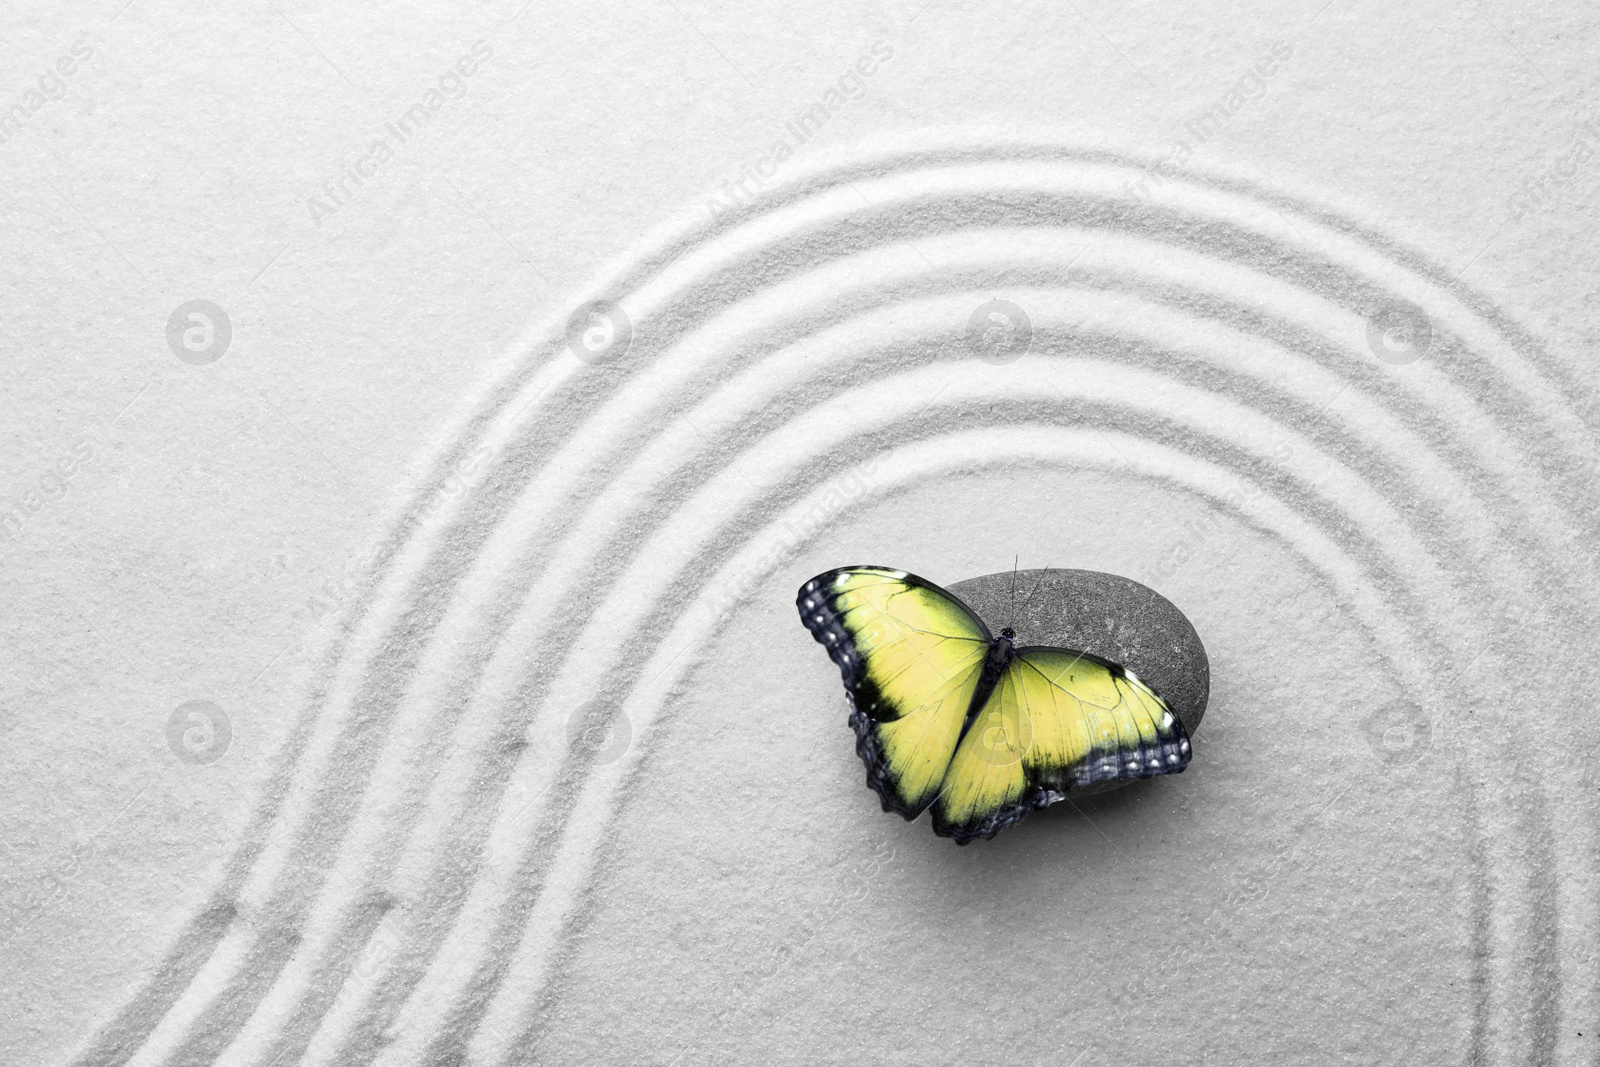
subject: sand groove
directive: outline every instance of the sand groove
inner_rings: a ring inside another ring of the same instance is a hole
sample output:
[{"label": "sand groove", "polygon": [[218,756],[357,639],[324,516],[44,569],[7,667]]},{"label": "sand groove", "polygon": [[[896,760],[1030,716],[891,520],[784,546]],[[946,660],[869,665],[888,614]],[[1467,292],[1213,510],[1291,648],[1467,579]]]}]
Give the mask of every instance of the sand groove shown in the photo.
[{"label": "sand groove", "polygon": [[[715,226],[691,212],[627,258],[594,292],[627,311],[633,341],[616,362],[593,367],[567,352],[566,313],[539,327],[443,440],[431,476],[396,517],[392,553],[328,656],[265,800],[207,908],[75,1062],[86,1064],[506,1063],[537,1029],[609,821],[671,710],[665,702],[727,617],[704,606],[759,574],[764,547],[870,456],[880,490],[966,471],[1067,463],[1211,499],[1240,483],[1260,488],[1250,521],[1307,563],[1391,657],[1385,668],[1419,705],[1440,711],[1470,700],[1480,713],[1456,736],[1478,973],[1461,1002],[1468,1043],[1456,1053],[1491,1063],[1577,1062],[1563,1023],[1600,1016],[1594,979],[1560,970],[1558,944],[1597,921],[1592,840],[1557,840],[1548,807],[1575,802],[1582,768],[1534,762],[1558,729],[1516,675],[1593,617],[1595,433],[1564,370],[1521,330],[1435,264],[1321,207],[1239,181],[1184,178],[1157,204],[1137,205],[1118,192],[1137,167],[1125,159],[1042,144],[893,151],[813,170]],[[1027,309],[1034,335],[1028,355],[1001,367],[976,358],[964,334],[970,310],[997,293]],[[600,695],[625,709],[634,739],[622,759],[592,766],[559,744],[570,711]],[[1394,300],[1423,308],[1433,339],[1420,362],[1392,367],[1367,350],[1367,319]],[[485,444],[494,456],[471,490],[432,515],[422,506],[444,471]],[[1593,678],[1584,663],[1548,679],[1549,697],[1579,700]],[[605,692],[591,688],[597,662],[624,665]]]}]

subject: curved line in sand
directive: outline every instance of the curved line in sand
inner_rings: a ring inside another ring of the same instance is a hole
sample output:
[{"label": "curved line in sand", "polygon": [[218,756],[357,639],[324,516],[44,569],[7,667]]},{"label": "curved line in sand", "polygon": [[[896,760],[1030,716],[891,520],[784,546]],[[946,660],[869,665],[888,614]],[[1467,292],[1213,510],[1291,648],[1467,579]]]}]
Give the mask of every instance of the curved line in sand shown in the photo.
[{"label": "curved line in sand", "polygon": [[[420,536],[405,541],[405,552],[392,557],[401,569],[374,589],[372,595],[363,600],[358,624],[366,631],[349,651],[357,654],[351,659],[341,643],[331,652],[329,664],[345,666],[342,680],[333,682],[334,670],[327,670],[305,720],[296,731],[296,740],[287,751],[290,763],[282,773],[284,780],[298,776],[301,782],[335,781],[319,795],[326,800],[349,796],[350,769],[363,769],[361,763],[339,759],[339,746],[325,747],[323,758],[302,761],[297,754],[311,752],[310,737],[315,709],[326,703],[353,707],[362,700],[361,683],[377,674],[388,680],[410,668],[426,651],[429,641],[444,640],[442,629],[428,633],[413,645],[391,646],[391,654],[381,654],[392,626],[400,628],[402,635],[431,609],[441,617],[458,597],[460,592],[448,580],[434,601],[420,600],[408,590],[407,581],[420,582],[443,547],[461,541],[471,544],[473,517],[481,517],[482,500],[471,501],[474,507],[462,508],[437,516],[431,523],[424,521],[421,498],[413,502],[396,527]],[[617,277],[644,278],[643,290],[656,283],[666,286],[680,272],[692,276],[656,302],[660,312],[643,317],[640,321],[666,324],[669,338],[673,329],[688,330],[698,318],[694,313],[707,305],[686,299],[685,293],[701,295],[716,289],[715,279],[721,279],[725,289],[728,273],[738,273],[738,264],[765,255],[769,260],[786,258],[771,250],[793,240],[797,232],[824,251],[838,220],[852,217],[830,202],[819,206],[816,200],[829,190],[840,193],[853,183],[864,183],[863,188],[880,201],[876,211],[898,210],[894,187],[907,185],[900,175],[883,173],[895,165],[893,160],[869,163],[866,170],[848,168],[799,184],[792,195],[776,193],[762,205],[767,212],[752,222],[750,233],[738,227],[710,245],[697,246],[698,235],[691,226],[675,246],[670,243],[636,257]],[[570,392],[584,400],[586,387],[592,391],[596,377],[610,373],[610,369],[593,372],[582,366],[567,367],[564,372],[546,365],[515,369],[501,385],[491,388],[488,399],[501,398],[500,405],[480,406],[457,437],[458,447],[445,450],[440,462],[446,465],[475,445],[478,432],[509,421],[505,415],[513,401],[520,407],[523,397],[538,390],[546,393],[528,414],[555,415],[548,421],[559,431],[564,420],[562,405],[571,402]],[[277,813],[272,802],[263,807],[262,819],[252,826],[251,833],[260,835],[259,840],[248,836],[230,868],[228,883],[245,890],[251,881],[263,889],[273,880],[259,872],[284,869],[285,864],[298,864],[337,852],[345,832],[289,839],[296,847],[286,848],[280,835],[274,856],[266,827]],[[1455,332],[1467,337],[1476,333],[1479,346],[1498,347],[1496,334],[1510,338],[1512,348],[1535,347],[1482,301],[1468,294],[1464,300],[1465,288],[1442,282],[1442,272],[1419,269],[1420,259],[1391,254],[1383,265],[1394,271],[1396,262],[1429,281],[1438,295],[1427,298],[1449,304],[1461,298],[1462,323]],[[248,900],[248,893],[224,891],[217,894],[218,907],[208,912],[168,959],[162,973],[170,979],[177,979],[186,973],[199,973],[198,960],[206,945],[218,945],[238,909],[237,901],[242,897]],[[1536,398],[1521,405],[1526,410],[1547,402],[1558,417],[1568,408],[1559,402],[1563,388],[1543,382],[1536,368],[1530,370],[1524,362],[1514,367],[1513,381]],[[1454,372],[1447,366],[1438,373],[1443,385],[1464,391],[1469,399],[1512,383],[1494,383],[1492,373],[1479,376],[1468,371]],[[936,203],[940,196],[950,196],[947,177],[902,190],[904,204]],[[234,998],[232,1014],[242,1020],[269,991],[258,985],[234,986],[241,995]],[[1330,223],[1331,216],[1313,211],[1299,211],[1300,221],[1330,228],[1347,239],[1360,241],[1359,231],[1347,224]],[[255,955],[254,963],[270,965],[269,958],[286,962],[295,949],[295,939],[267,937],[271,950]],[[297,928],[312,900],[289,901],[267,909],[275,915],[288,920],[291,928]],[[1542,507],[1545,518],[1559,512],[1559,506],[1539,499],[1542,485],[1512,486],[1524,497],[1532,497],[1536,511]],[[158,1010],[161,1003],[173,1004],[170,984],[163,988],[148,986],[145,992],[156,994],[135,1002],[147,1010]],[[1198,197],[1222,197],[1239,191],[1225,182],[1206,183],[1185,183],[1199,190]],[[543,333],[540,343],[542,352],[558,351],[564,340],[561,329],[553,328]],[[1570,445],[1580,424],[1572,417],[1557,427],[1558,440]],[[1258,193],[1241,198],[1258,207],[1265,202],[1296,210],[1300,205],[1287,205],[1286,199],[1263,196]],[[975,173],[978,188],[1000,186],[992,171],[980,165]],[[1243,252],[1268,250],[1283,241],[1265,238],[1257,229],[1258,244],[1246,243]],[[936,159],[931,169],[948,171],[964,155],[958,152]],[[821,216],[822,222],[791,218],[773,220],[773,216],[788,209],[796,216]],[[1503,435],[1510,431],[1497,427],[1491,416],[1485,428]],[[652,279],[662,262],[669,263],[668,274]],[[1116,169],[1116,164],[1101,156],[1093,163]],[[1200,238],[1192,235],[1187,242],[1178,242],[1179,247],[1193,247]],[[1533,465],[1549,467],[1549,457],[1535,457]],[[782,263],[768,270],[772,278],[781,277]],[[1494,466],[1488,468],[1492,476],[1468,479],[1477,482],[1493,481]],[[1220,267],[1235,262],[1224,255],[1216,259]],[[1417,292],[1396,282],[1395,292]],[[185,1046],[191,1054],[202,1050],[191,1042]],[[973,185],[969,179],[962,195],[969,195]],[[124,1028],[122,1037],[133,1037],[132,1029]],[[1349,290],[1333,286],[1342,295],[1349,296]],[[254,868],[255,879],[247,877],[247,868]],[[1110,209],[1100,203],[1101,218]],[[1385,260],[1380,244],[1376,260]],[[1453,316],[1441,315],[1441,321],[1454,321]],[[1370,248],[1355,251],[1372,256]],[[612,289],[616,292],[631,291],[631,287]],[[264,857],[268,860],[264,868],[257,861]],[[916,212],[908,207],[908,217],[916,217]],[[115,1023],[106,1035],[114,1037]],[[680,256],[684,257],[684,263],[671,262]],[[1196,234],[1214,234],[1201,228]],[[463,564],[457,574],[465,573],[467,565]],[[1315,249],[1315,241],[1308,241],[1308,247]],[[301,805],[301,819],[307,809]],[[938,192],[942,183],[947,192]],[[1053,162],[1059,165],[1061,153]],[[739,240],[748,238],[742,247]]]}]

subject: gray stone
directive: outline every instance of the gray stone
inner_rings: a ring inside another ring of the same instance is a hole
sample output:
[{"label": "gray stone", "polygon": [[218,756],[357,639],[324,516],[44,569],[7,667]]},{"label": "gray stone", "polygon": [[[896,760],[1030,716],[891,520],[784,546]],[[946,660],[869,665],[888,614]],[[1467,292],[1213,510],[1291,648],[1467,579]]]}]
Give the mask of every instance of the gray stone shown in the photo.
[{"label": "gray stone", "polygon": [[[1182,722],[1192,739],[1200,724],[1209,697],[1209,665],[1205,650],[1192,624],[1169,600],[1135,580],[1103,572],[1056,568],[991,574],[958,582],[946,587],[979,615],[996,635],[1008,625],[1014,629],[1018,646],[1047,645],[1087,652],[1122,665],[1161,696]],[[1126,786],[1129,780],[1098,784],[1073,793],[1080,797]]]}]

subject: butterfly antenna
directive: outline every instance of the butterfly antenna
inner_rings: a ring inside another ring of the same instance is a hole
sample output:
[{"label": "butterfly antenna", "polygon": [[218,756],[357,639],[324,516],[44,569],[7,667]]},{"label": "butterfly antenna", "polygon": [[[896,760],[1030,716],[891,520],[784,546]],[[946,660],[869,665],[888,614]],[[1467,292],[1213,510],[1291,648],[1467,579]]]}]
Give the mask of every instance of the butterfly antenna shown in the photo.
[{"label": "butterfly antenna", "polygon": [[1011,590],[1010,617],[1008,621],[1008,628],[1014,628],[1016,611],[1016,591],[1019,561],[1021,556],[1019,554],[1014,557],[1014,563],[1013,578]]},{"label": "butterfly antenna", "polygon": [[1030,602],[1032,597],[1042,583],[1051,568],[1048,565],[1040,574],[1024,600],[1023,604],[1024,608]]}]

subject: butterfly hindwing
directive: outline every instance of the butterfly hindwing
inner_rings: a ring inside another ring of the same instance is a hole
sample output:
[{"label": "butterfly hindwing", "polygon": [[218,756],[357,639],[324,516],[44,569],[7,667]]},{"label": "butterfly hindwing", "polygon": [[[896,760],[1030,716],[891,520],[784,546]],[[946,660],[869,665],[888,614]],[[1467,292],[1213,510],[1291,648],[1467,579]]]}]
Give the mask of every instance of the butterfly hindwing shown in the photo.
[{"label": "butterfly hindwing", "polygon": [[961,741],[947,771],[944,787],[933,810],[934,831],[962,842],[989,837],[1024,818],[1029,811],[1059,800],[1070,790],[1104,781],[1182,772],[1192,755],[1185,727],[1154,691],[1116,664],[1066,649],[1034,647],[1017,650]]},{"label": "butterfly hindwing", "polygon": [[869,784],[878,792],[885,808],[914,819],[937,795],[961,735],[992,639],[983,623],[954,596],[913,574],[882,567],[849,567],[820,574],[802,587],[796,602],[806,626],[840,668],[853,708],[850,722],[858,737],[857,749],[867,767]]},{"label": "butterfly hindwing", "polygon": [[950,762],[941,791],[933,807],[933,828],[939,835],[952,837],[964,844],[975,837],[990,837],[1023,818],[1034,801],[1026,767],[1032,722],[1018,694],[1014,671],[1004,671],[986,703],[978,710]]}]

